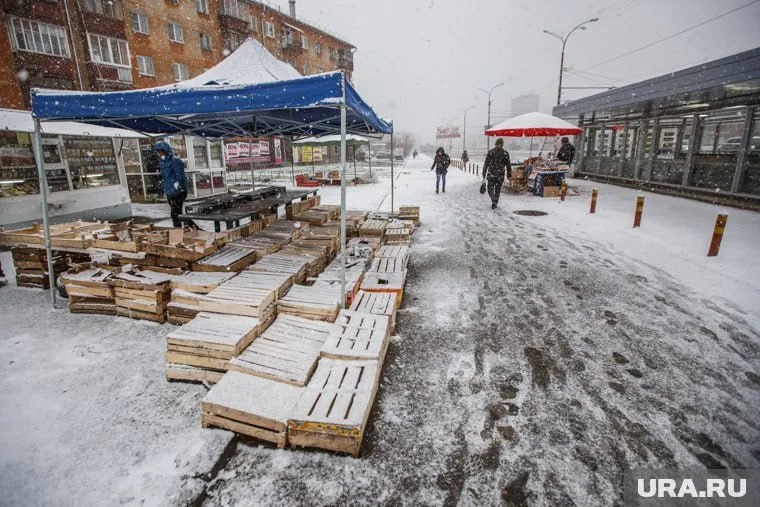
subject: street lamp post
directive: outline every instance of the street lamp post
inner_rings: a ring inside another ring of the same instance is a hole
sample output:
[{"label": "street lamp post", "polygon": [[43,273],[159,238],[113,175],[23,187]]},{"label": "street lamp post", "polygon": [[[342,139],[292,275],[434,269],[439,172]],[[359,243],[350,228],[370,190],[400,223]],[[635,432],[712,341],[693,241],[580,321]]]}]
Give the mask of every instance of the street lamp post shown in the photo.
[{"label": "street lamp post", "polygon": [[572,33],[579,29],[584,30],[587,28],[583,25],[590,23],[599,21],[599,18],[592,18],[581,23],[568,32],[565,36],[560,35],[554,32],[547,30],[543,30],[543,32],[562,41],[562,48],[560,65],[557,105],[560,105],[561,101],[562,83],[564,67],[564,60],[566,43]]},{"label": "street lamp post", "polygon": [[466,124],[467,112],[471,109],[475,107],[471,105],[464,109],[463,110],[464,117],[463,124],[463,146],[462,151],[464,152],[466,148]]},{"label": "street lamp post", "polygon": [[[491,95],[494,90],[499,87],[505,84],[503,82],[494,86],[489,90],[487,90],[480,88],[478,90],[488,95],[488,105],[487,128],[491,128],[491,115],[490,117],[491,109]],[[487,137],[487,152],[490,148],[490,137]]]}]

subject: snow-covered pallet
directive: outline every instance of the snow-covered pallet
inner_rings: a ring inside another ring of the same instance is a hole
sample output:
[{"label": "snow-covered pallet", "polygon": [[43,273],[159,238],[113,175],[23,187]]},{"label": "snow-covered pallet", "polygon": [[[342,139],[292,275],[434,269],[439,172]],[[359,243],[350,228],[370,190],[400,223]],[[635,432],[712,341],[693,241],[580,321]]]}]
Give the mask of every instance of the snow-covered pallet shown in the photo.
[{"label": "snow-covered pallet", "polygon": [[415,226],[419,226],[420,222],[420,208],[417,206],[400,206],[398,216],[402,220],[409,220],[413,222]]},{"label": "snow-covered pallet", "polygon": [[313,241],[297,241],[285,246],[281,251],[284,255],[300,256],[309,261],[307,272],[307,277],[315,277],[324,270],[329,260],[329,247],[326,245],[321,245]]},{"label": "snow-covered pallet", "polygon": [[388,273],[366,272],[364,276],[361,285],[361,290],[369,292],[395,293],[397,297],[397,306],[400,306],[403,296],[406,274],[406,270],[400,274],[392,272]]},{"label": "snow-covered pallet", "polygon": [[[347,258],[346,271],[346,305],[350,305],[355,295],[360,288],[362,279],[367,265],[367,259],[362,258],[358,259],[355,258],[349,261]],[[333,287],[340,290],[341,280],[341,259],[338,257],[332,261],[330,265],[316,279],[314,286],[327,287]]]},{"label": "snow-covered pallet", "polygon": [[326,213],[328,216],[328,220],[336,219],[340,217],[341,209],[340,205],[318,205],[311,208],[314,211]]},{"label": "snow-covered pallet", "polygon": [[293,240],[300,238],[304,231],[308,230],[310,224],[301,222],[294,220],[277,220],[266,228],[266,231],[272,232],[285,233]]},{"label": "snow-covered pallet", "polygon": [[199,261],[193,263],[192,268],[193,271],[209,272],[236,272],[244,268],[255,261],[257,255],[255,251],[248,248],[231,245],[226,245],[217,252]]},{"label": "snow-covered pallet", "polygon": [[294,216],[293,218],[298,221],[305,222],[313,226],[323,225],[325,223],[330,219],[330,213],[317,210],[313,208],[302,212]]},{"label": "snow-covered pallet", "polygon": [[248,270],[254,272],[261,272],[286,274],[292,277],[294,283],[303,283],[306,277],[309,263],[309,259],[299,256],[292,256],[279,252],[263,258],[256,263],[248,267]]},{"label": "snow-covered pallet", "polygon": [[288,423],[288,441],[291,446],[311,447],[347,453],[357,457],[359,453],[378,384],[379,366],[377,361],[350,361],[326,359],[322,358],[319,362],[316,370],[291,412]]},{"label": "snow-covered pallet", "polygon": [[374,219],[369,219],[364,222],[361,226],[359,232],[359,236],[375,236],[382,237],[384,233],[387,226],[387,221]]},{"label": "snow-covered pallet", "polygon": [[396,227],[392,228],[388,227],[385,232],[385,239],[386,245],[397,246],[411,246],[411,230],[404,227]]},{"label": "snow-covered pallet", "polygon": [[84,266],[80,269],[72,269],[60,275],[59,280],[64,284],[69,301],[69,309],[71,313],[87,313],[113,315],[117,313],[113,287],[108,284],[108,280],[112,275],[114,271],[104,268]]},{"label": "snow-covered pallet", "polygon": [[169,302],[171,289],[169,276],[163,273],[147,270],[133,270],[114,274],[107,282],[113,287],[116,306],[117,315],[136,319],[149,320],[161,323],[166,321],[166,309]]},{"label": "snow-covered pallet", "polygon": [[397,297],[396,293],[370,292],[359,291],[356,295],[349,309],[357,312],[375,315],[383,315],[389,318],[391,333],[395,330],[396,321]]},{"label": "snow-covered pallet", "polygon": [[390,321],[389,316],[365,313],[349,310],[342,310],[338,316],[328,337],[320,352],[321,357],[340,359],[375,359],[382,365],[388,345],[390,334]]},{"label": "snow-covered pallet", "polygon": [[167,306],[167,319],[169,323],[180,325],[187,323],[197,316],[200,311],[200,300],[203,295],[179,289],[172,289],[170,301]]},{"label": "snow-covered pallet", "polygon": [[165,375],[168,380],[175,380],[193,382],[203,382],[218,383],[226,372],[196,367],[182,364],[168,363],[165,366]]},{"label": "snow-covered pallet", "polygon": [[275,321],[244,351],[238,356],[230,360],[227,366],[228,370],[233,370],[299,386],[305,385],[314,369],[319,357],[319,352],[332,328],[332,324],[286,315],[279,315]]},{"label": "snow-covered pallet", "polygon": [[402,258],[405,268],[408,264],[409,256],[409,246],[381,246],[375,253],[375,258]]},{"label": "snow-covered pallet", "polygon": [[386,257],[384,258],[375,258],[372,262],[368,272],[387,273],[403,273],[406,269],[404,259],[400,257]]},{"label": "snow-covered pallet", "polygon": [[171,281],[171,286],[172,290],[176,289],[198,294],[206,294],[214,289],[224,282],[236,275],[236,273],[212,272],[200,272],[194,271],[176,275],[170,275]]},{"label": "snow-covered pallet", "polygon": [[281,241],[268,237],[258,236],[258,232],[256,234],[236,240],[229,245],[234,246],[247,248],[256,252],[257,258],[261,258],[279,251],[283,245]]},{"label": "snow-covered pallet", "polygon": [[279,293],[287,288],[291,282],[291,277],[285,274],[259,273],[244,271],[237,276],[225,282],[199,300],[200,310],[218,313],[258,317],[263,320],[268,317],[267,313],[277,298]]},{"label": "snow-covered pallet", "polygon": [[300,396],[303,392],[303,388],[231,370],[206,394],[201,404],[203,427],[218,427],[269,442],[283,449],[287,444],[287,420]]},{"label": "snow-covered pallet", "polygon": [[287,314],[310,319],[328,322],[333,322],[337,316],[339,311],[341,300],[340,288],[330,287],[294,285],[277,303],[278,314]]},{"label": "snow-covered pallet", "polygon": [[321,226],[312,226],[302,235],[301,239],[305,241],[316,241],[320,244],[328,246],[330,249],[330,254],[334,255],[338,250],[340,242],[340,231],[339,227]]}]

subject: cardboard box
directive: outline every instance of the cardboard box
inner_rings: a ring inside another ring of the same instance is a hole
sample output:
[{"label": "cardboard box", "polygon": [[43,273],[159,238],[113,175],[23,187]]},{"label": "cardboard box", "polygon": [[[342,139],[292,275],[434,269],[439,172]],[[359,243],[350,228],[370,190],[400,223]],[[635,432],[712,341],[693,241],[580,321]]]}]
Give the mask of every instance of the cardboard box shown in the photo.
[{"label": "cardboard box", "polygon": [[556,197],[560,196],[560,187],[558,186],[544,186],[543,189],[543,197]]}]

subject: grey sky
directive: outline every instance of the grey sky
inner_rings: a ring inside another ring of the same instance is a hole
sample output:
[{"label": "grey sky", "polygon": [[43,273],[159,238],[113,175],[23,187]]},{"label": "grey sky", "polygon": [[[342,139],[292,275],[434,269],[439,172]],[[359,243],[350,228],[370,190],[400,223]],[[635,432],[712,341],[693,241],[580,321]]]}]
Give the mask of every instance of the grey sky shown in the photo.
[{"label": "grey sky", "polygon": [[[745,4],[752,0],[522,0],[297,0],[298,17],[323,26],[356,45],[354,83],[379,114],[394,119],[397,130],[412,130],[421,141],[433,141],[436,126],[458,117],[454,124],[462,125],[462,108],[471,105],[477,106],[468,113],[468,138],[486,124],[486,96],[476,90],[505,81],[506,85],[494,92],[492,109],[497,117],[509,114],[510,98],[534,91],[541,94],[541,110],[548,113],[556,101],[557,79],[561,42],[541,32],[546,29],[562,33],[592,16],[601,18],[584,31],[576,31],[567,44],[566,65],[571,72],[588,67],[677,32]],[[565,86],[622,85],[760,46],[760,2],[635,54],[589,70],[589,74],[566,75]],[[575,98],[596,92],[568,90],[562,98]],[[287,11],[287,0],[269,2]]]}]

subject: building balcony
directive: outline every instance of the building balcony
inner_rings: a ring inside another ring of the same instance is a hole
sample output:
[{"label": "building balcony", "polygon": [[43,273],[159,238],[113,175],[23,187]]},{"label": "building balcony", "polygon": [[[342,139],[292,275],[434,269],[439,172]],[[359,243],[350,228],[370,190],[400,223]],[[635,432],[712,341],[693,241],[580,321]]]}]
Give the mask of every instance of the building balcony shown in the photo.
[{"label": "building balcony", "polygon": [[220,23],[222,30],[232,31],[239,33],[248,34],[250,31],[250,22],[239,18],[231,14],[226,13],[225,9],[220,9],[219,14]]},{"label": "building balcony", "polygon": [[88,62],[87,68],[91,83],[95,83],[98,89],[107,90],[116,90],[129,89],[133,88],[133,78],[132,69],[127,67],[119,67]]},{"label": "building balcony", "polygon": [[304,50],[300,40],[296,40],[290,37],[281,37],[280,47],[284,52],[292,54],[302,54]]},{"label": "building balcony", "polygon": [[348,71],[354,71],[353,53],[347,50],[340,50],[337,55],[337,66],[341,69]]}]

